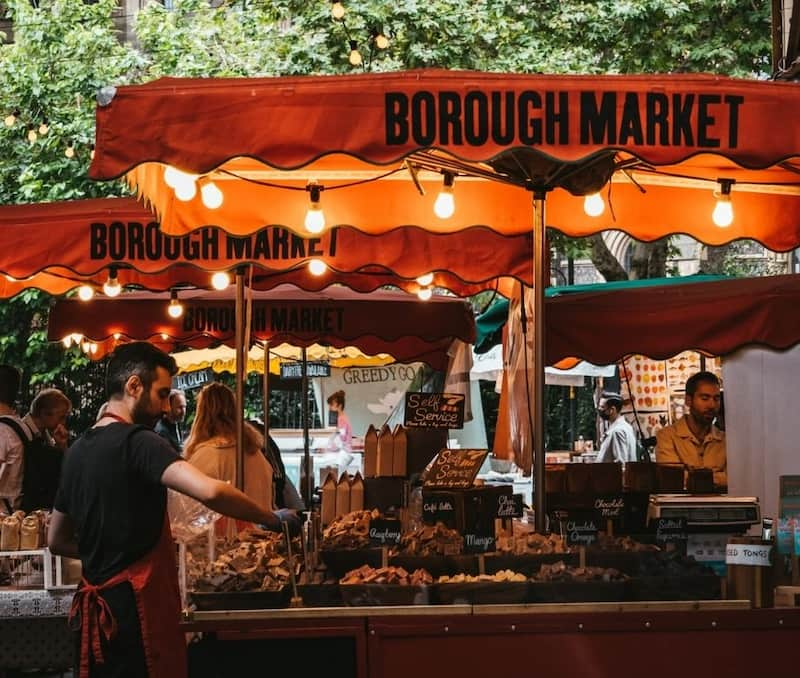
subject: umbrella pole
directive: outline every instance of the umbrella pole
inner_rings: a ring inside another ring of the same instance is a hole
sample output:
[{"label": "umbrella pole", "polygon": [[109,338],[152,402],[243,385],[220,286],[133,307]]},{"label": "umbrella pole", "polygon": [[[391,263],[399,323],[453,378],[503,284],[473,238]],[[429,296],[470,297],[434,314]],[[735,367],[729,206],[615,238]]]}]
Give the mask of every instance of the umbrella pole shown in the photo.
[{"label": "umbrella pole", "polygon": [[314,485],[312,477],[313,473],[311,465],[309,433],[308,388],[307,365],[307,350],[305,346],[302,349],[302,376],[301,380],[302,402],[303,435],[304,447],[303,467],[305,471],[305,485],[303,489],[304,500],[309,508],[312,504],[312,496]]},{"label": "umbrella pole", "polygon": [[269,353],[269,341],[265,341],[263,346],[264,356],[263,397],[263,411],[264,433],[264,440],[265,450],[268,444],[270,424],[269,423],[270,398],[269,377],[270,366]]},{"label": "umbrella pole", "polygon": [[545,487],[544,400],[545,364],[545,329],[544,306],[546,279],[545,253],[546,239],[545,216],[545,190],[535,189],[533,196],[534,218],[533,228],[534,244],[533,271],[534,291],[533,328],[534,358],[534,405],[532,450],[533,450],[532,468],[535,515],[536,532],[544,533],[546,524]]},{"label": "umbrella pole", "polygon": [[236,401],[237,405],[236,420],[236,487],[243,492],[244,486],[244,382],[245,366],[247,358],[244,343],[245,324],[244,319],[244,273],[241,268],[237,268],[235,277],[236,285],[235,310],[236,376]]}]

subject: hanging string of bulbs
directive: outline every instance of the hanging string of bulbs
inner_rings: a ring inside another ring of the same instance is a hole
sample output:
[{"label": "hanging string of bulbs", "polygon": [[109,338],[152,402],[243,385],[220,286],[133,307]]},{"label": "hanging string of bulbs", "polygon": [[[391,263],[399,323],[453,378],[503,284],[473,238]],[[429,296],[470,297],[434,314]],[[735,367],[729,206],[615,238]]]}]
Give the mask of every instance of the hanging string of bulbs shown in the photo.
[{"label": "hanging string of bulbs", "polygon": [[388,36],[383,29],[375,27],[370,29],[366,41],[369,50],[365,59],[361,51],[359,41],[353,38],[345,20],[346,8],[340,0],[331,0],[331,15],[334,22],[341,26],[348,44],[348,60],[351,66],[360,67],[366,71],[370,69],[374,59],[378,52],[388,49],[391,43],[390,36],[394,36],[390,30]]},{"label": "hanging string of bulbs", "polygon": [[[35,115],[25,122],[19,108],[15,108],[6,114],[3,119],[4,128],[10,129],[18,127],[23,131],[24,137],[30,145],[36,144],[41,138],[51,133],[52,129],[48,117]],[[75,139],[69,139],[64,148],[64,156],[71,160],[80,155],[80,151],[87,150],[90,159],[94,159],[95,148],[94,144],[79,142]]]}]

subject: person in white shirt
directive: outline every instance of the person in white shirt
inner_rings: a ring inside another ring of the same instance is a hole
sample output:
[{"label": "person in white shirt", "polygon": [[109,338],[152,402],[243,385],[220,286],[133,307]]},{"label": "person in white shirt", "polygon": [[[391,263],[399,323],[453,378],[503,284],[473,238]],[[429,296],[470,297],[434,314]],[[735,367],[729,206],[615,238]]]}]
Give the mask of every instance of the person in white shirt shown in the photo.
[{"label": "person in white shirt", "polygon": [[597,410],[599,416],[604,420],[609,422],[609,427],[604,434],[595,462],[618,462],[625,463],[637,460],[637,450],[636,437],[632,427],[621,414],[622,404],[622,397],[616,393],[604,392],[600,399]]},{"label": "person in white shirt", "polygon": [[7,423],[3,423],[3,419],[14,421],[31,441],[32,433],[19,417],[15,409],[15,402],[18,394],[21,378],[20,370],[12,366],[3,364],[0,368],[0,512],[11,513],[21,506],[24,465],[24,447],[23,442],[12,427]]}]

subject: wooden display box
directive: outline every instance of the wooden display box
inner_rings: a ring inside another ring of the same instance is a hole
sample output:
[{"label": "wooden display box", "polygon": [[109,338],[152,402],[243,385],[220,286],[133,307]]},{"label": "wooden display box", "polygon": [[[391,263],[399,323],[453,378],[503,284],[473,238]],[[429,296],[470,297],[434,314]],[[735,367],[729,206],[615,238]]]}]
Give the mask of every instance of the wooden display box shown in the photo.
[{"label": "wooden display box", "polygon": [[382,513],[386,513],[391,509],[399,509],[407,506],[407,481],[401,477],[377,477],[373,478],[364,478],[364,508],[369,510],[376,509]]}]

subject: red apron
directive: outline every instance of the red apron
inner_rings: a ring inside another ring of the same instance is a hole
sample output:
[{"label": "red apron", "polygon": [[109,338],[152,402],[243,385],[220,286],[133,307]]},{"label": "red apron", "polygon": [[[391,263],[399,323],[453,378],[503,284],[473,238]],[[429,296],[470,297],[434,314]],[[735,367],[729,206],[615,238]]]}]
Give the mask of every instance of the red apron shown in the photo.
[{"label": "red apron", "polygon": [[116,622],[107,604],[98,593],[127,581],[131,584],[136,602],[149,678],[184,678],[187,674],[187,663],[185,637],[179,626],[181,607],[176,572],[175,548],[166,514],[160,540],[150,553],[102,584],[93,586],[84,579],[72,602],[70,622],[79,614],[81,622],[80,630],[81,636],[80,678],[89,678],[90,657],[97,663],[104,663],[100,634],[110,641],[116,633]]}]

